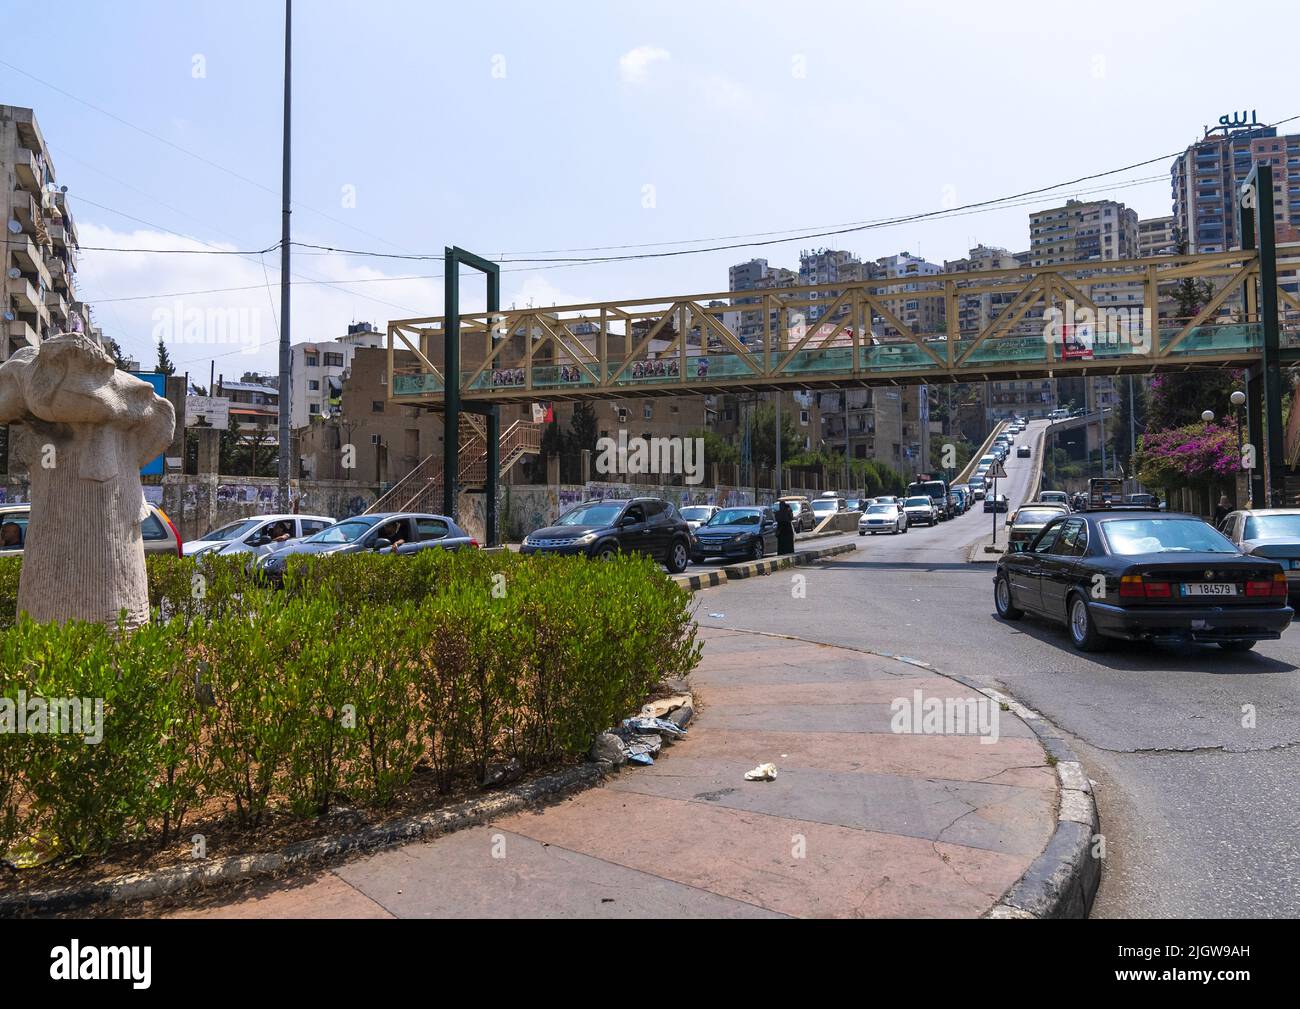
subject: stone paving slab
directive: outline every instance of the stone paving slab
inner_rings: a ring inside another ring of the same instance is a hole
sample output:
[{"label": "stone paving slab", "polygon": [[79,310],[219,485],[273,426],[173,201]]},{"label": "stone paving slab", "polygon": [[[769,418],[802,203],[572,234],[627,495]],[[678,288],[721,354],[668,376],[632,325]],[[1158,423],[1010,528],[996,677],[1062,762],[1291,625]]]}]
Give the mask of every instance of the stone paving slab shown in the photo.
[{"label": "stone paving slab", "polygon": [[[407,917],[745,917],[766,915],[974,917],[989,911],[1045,848],[1056,826],[1058,791],[1041,745],[1012,711],[1000,712],[998,742],[989,745],[974,735],[895,734],[890,727],[890,699],[920,689],[925,697],[962,698],[978,695],[952,680],[870,653],[709,626],[700,613],[703,662],[690,681],[699,710],[687,737],[665,748],[654,767],[624,769],[603,785],[547,807],[501,817],[491,824],[368,856],[274,892],[207,910],[205,914],[301,917],[361,913]],[[779,767],[773,782],[745,782],[744,771],[767,760]]]}]

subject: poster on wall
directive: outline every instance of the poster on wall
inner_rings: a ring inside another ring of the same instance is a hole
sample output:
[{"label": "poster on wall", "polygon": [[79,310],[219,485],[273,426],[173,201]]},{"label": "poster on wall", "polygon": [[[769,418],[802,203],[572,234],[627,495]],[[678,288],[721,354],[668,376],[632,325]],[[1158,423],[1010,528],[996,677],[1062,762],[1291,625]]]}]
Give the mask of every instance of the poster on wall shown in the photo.
[{"label": "poster on wall", "polygon": [[[150,384],[158,396],[166,399],[166,375],[159,373],[152,373],[130,372],[136,377]],[[141,468],[141,475],[162,475],[164,471],[164,454],[160,454]]]}]

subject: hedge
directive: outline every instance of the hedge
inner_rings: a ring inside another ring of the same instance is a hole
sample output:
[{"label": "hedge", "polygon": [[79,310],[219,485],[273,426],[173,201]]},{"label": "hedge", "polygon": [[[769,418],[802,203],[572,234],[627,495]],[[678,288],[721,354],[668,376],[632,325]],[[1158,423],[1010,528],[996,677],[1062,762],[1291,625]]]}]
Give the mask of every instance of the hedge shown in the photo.
[{"label": "hedge", "polygon": [[[127,840],[173,841],[196,810],[224,810],[238,827],[257,827],[274,810],[301,817],[322,816],[340,801],[372,808],[390,806],[423,761],[441,790],[484,780],[491,765],[512,760],[526,771],[582,755],[595,734],[637,708],[656,681],[689,673],[700,657],[687,594],[647,560],[627,557],[600,564],[569,558],[431,551],[411,556],[360,555],[294,559],[280,588],[252,579],[239,559],[148,558],[153,623],[131,633],[94,624],[42,625],[23,617],[0,630],[0,697],[101,698],[104,712],[102,741],[92,745],[70,734],[0,732],[0,853],[33,834],[53,838],[65,854],[94,854]],[[15,559],[0,560],[0,615],[8,618],[17,581]]]}]

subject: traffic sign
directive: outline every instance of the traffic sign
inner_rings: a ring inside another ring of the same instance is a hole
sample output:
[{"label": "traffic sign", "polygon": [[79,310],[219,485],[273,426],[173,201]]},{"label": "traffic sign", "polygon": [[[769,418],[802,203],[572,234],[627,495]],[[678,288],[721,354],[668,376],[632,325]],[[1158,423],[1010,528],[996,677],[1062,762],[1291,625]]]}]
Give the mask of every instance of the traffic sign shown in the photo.
[{"label": "traffic sign", "polygon": [[986,477],[993,479],[1005,479],[1007,474],[1002,460],[995,461],[986,474]]}]

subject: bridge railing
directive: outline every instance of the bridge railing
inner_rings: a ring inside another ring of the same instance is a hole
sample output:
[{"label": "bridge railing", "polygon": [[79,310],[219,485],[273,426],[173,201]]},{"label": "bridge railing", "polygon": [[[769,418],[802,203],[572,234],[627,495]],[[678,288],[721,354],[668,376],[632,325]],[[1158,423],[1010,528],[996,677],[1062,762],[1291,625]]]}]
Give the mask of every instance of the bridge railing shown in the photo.
[{"label": "bridge railing", "polygon": [[[987,375],[1136,368],[1200,359],[1227,362],[1258,355],[1263,339],[1257,308],[1258,261],[1253,251],[1044,266],[598,303],[461,315],[461,396],[486,401],[686,394],[721,390],[859,382],[961,380]],[[414,402],[437,402],[445,391],[442,361],[443,318],[398,320],[388,324],[392,397]],[[1300,295],[1293,270],[1300,265],[1300,248],[1284,247],[1278,302],[1288,340],[1300,331]],[[1210,291],[1195,317],[1175,318],[1175,291],[1189,280]]]}]

